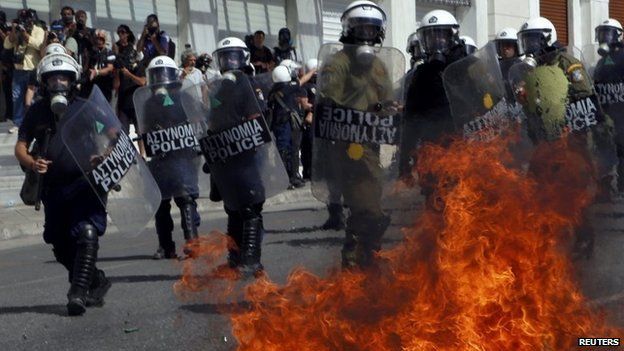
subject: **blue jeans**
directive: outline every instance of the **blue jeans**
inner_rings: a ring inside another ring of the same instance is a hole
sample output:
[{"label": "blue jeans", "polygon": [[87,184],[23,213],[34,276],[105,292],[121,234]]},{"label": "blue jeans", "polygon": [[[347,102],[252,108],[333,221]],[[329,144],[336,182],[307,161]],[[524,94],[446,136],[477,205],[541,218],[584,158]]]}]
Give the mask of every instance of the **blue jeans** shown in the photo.
[{"label": "blue jeans", "polygon": [[12,85],[13,114],[13,123],[18,127],[20,126],[23,120],[25,113],[25,96],[30,75],[32,71],[18,70],[14,70],[13,74]]}]

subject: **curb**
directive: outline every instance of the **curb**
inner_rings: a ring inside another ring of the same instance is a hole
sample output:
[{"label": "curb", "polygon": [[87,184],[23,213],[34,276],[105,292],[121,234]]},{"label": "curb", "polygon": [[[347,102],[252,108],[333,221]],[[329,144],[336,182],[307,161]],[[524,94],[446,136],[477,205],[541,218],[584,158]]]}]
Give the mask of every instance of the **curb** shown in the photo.
[{"label": "curb", "polygon": [[[43,231],[44,218],[43,211],[37,212],[31,207],[23,205],[17,206],[0,210],[0,224],[3,217],[8,218],[23,217],[18,225],[8,225],[0,229],[0,250],[10,249],[11,248],[40,242],[40,237]],[[318,202],[312,195],[309,183],[303,188],[292,190],[287,190],[267,200],[264,205],[264,211],[270,211],[271,207],[287,204],[314,202]],[[197,201],[199,213],[223,212],[223,202],[211,202],[207,197],[200,197]],[[111,234],[119,232],[114,225],[109,225],[106,233]],[[179,213],[174,205],[171,212],[174,219],[179,218]],[[153,228],[154,224],[153,220],[147,224],[146,229]]]}]

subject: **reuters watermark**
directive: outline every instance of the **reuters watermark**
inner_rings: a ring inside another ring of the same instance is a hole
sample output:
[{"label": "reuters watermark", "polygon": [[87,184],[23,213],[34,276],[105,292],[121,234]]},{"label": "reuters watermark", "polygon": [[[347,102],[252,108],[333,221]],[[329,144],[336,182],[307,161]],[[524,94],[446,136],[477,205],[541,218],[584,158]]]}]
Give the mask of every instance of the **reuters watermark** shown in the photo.
[{"label": "reuters watermark", "polygon": [[608,347],[619,346],[621,345],[620,338],[578,338],[578,346],[604,347]]}]

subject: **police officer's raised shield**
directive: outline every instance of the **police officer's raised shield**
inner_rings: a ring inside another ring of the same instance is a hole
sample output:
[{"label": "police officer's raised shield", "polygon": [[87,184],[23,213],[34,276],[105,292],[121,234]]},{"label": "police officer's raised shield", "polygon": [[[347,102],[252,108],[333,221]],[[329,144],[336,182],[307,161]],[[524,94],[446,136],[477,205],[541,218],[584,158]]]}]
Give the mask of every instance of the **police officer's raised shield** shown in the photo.
[{"label": "police officer's raised shield", "polygon": [[505,85],[499,64],[496,48],[492,42],[473,54],[448,66],[443,75],[443,82],[448,99],[456,130],[461,131],[466,139],[473,140],[490,140],[517,130],[523,115],[521,109],[515,108],[515,101],[507,101]]},{"label": "police officer's raised shield", "polygon": [[273,196],[285,191],[288,185],[288,176],[274,143],[269,128],[257,102],[255,93],[251,86],[249,79],[243,72],[236,71],[224,74],[222,79],[213,80],[184,90],[191,98],[182,103],[189,118],[204,120],[203,127],[197,131],[200,147],[215,184],[227,208],[234,211],[250,205],[260,203]]},{"label": "police officer's raised shield", "polygon": [[616,45],[609,46],[593,44],[585,47],[583,51],[584,64],[588,67],[591,67],[590,73],[593,79],[594,85],[599,101],[606,113],[613,119],[618,137],[624,136],[624,49]]},{"label": "police officer's raised shield", "polygon": [[96,85],[88,99],[82,101],[82,106],[63,117],[66,121],[61,132],[62,140],[98,197],[106,208],[111,219],[120,232],[132,235],[138,235],[153,217],[160,204],[161,198],[157,185],[144,162],[138,153],[130,138],[124,131],[112,108]]},{"label": "police officer's raised shield", "polygon": [[312,192],[317,199],[326,203],[343,204],[351,207],[352,211],[362,209],[374,215],[385,205],[394,206],[388,199],[398,178],[398,159],[397,150],[401,136],[400,110],[403,104],[403,78],[405,71],[405,56],[395,48],[332,44],[324,44],[319,53],[320,68],[318,74],[313,128],[314,134],[312,164]]},{"label": "police officer's raised shield", "polygon": [[145,86],[136,90],[133,97],[136,112],[138,132],[141,137],[148,160],[147,164],[159,187],[163,199],[184,196],[197,197],[199,192],[198,185],[198,177],[201,165],[201,156],[199,152],[199,144],[195,135],[197,128],[193,125],[202,121],[198,120],[190,120],[184,110],[182,100],[191,98],[183,95],[181,83],[173,83],[168,85]]},{"label": "police officer's raised shield", "polygon": [[[539,128],[545,134],[537,137],[541,139],[549,139],[558,138],[562,131],[566,128],[573,132],[585,132],[589,129],[606,121],[606,118],[601,108],[597,97],[592,86],[592,81],[582,63],[578,60],[566,49],[562,49],[534,58],[530,57],[510,68],[509,77],[517,100],[522,103],[530,123],[535,122],[545,124]],[[562,65],[568,66],[563,70]]]}]

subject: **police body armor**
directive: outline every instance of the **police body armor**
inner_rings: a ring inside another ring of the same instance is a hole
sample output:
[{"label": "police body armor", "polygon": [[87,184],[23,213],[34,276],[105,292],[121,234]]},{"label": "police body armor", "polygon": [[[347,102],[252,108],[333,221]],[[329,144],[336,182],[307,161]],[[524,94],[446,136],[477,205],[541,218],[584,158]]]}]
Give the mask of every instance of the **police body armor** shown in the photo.
[{"label": "police body armor", "polygon": [[223,77],[183,90],[193,98],[182,103],[189,118],[201,118],[205,127],[197,132],[201,150],[217,188],[227,208],[231,210],[238,210],[253,204],[261,203],[267,199],[284,191],[288,185],[288,177],[256,98],[248,77],[241,71],[226,72]]},{"label": "police body armor", "polygon": [[81,108],[72,110],[65,115],[66,122],[61,131],[62,140],[107,211],[113,222],[120,232],[135,235],[139,234],[153,217],[161,202],[161,197],[158,187],[147,166],[138,153],[131,139],[125,132],[110,105],[97,86],[94,87],[88,99],[76,98],[82,104]]}]

